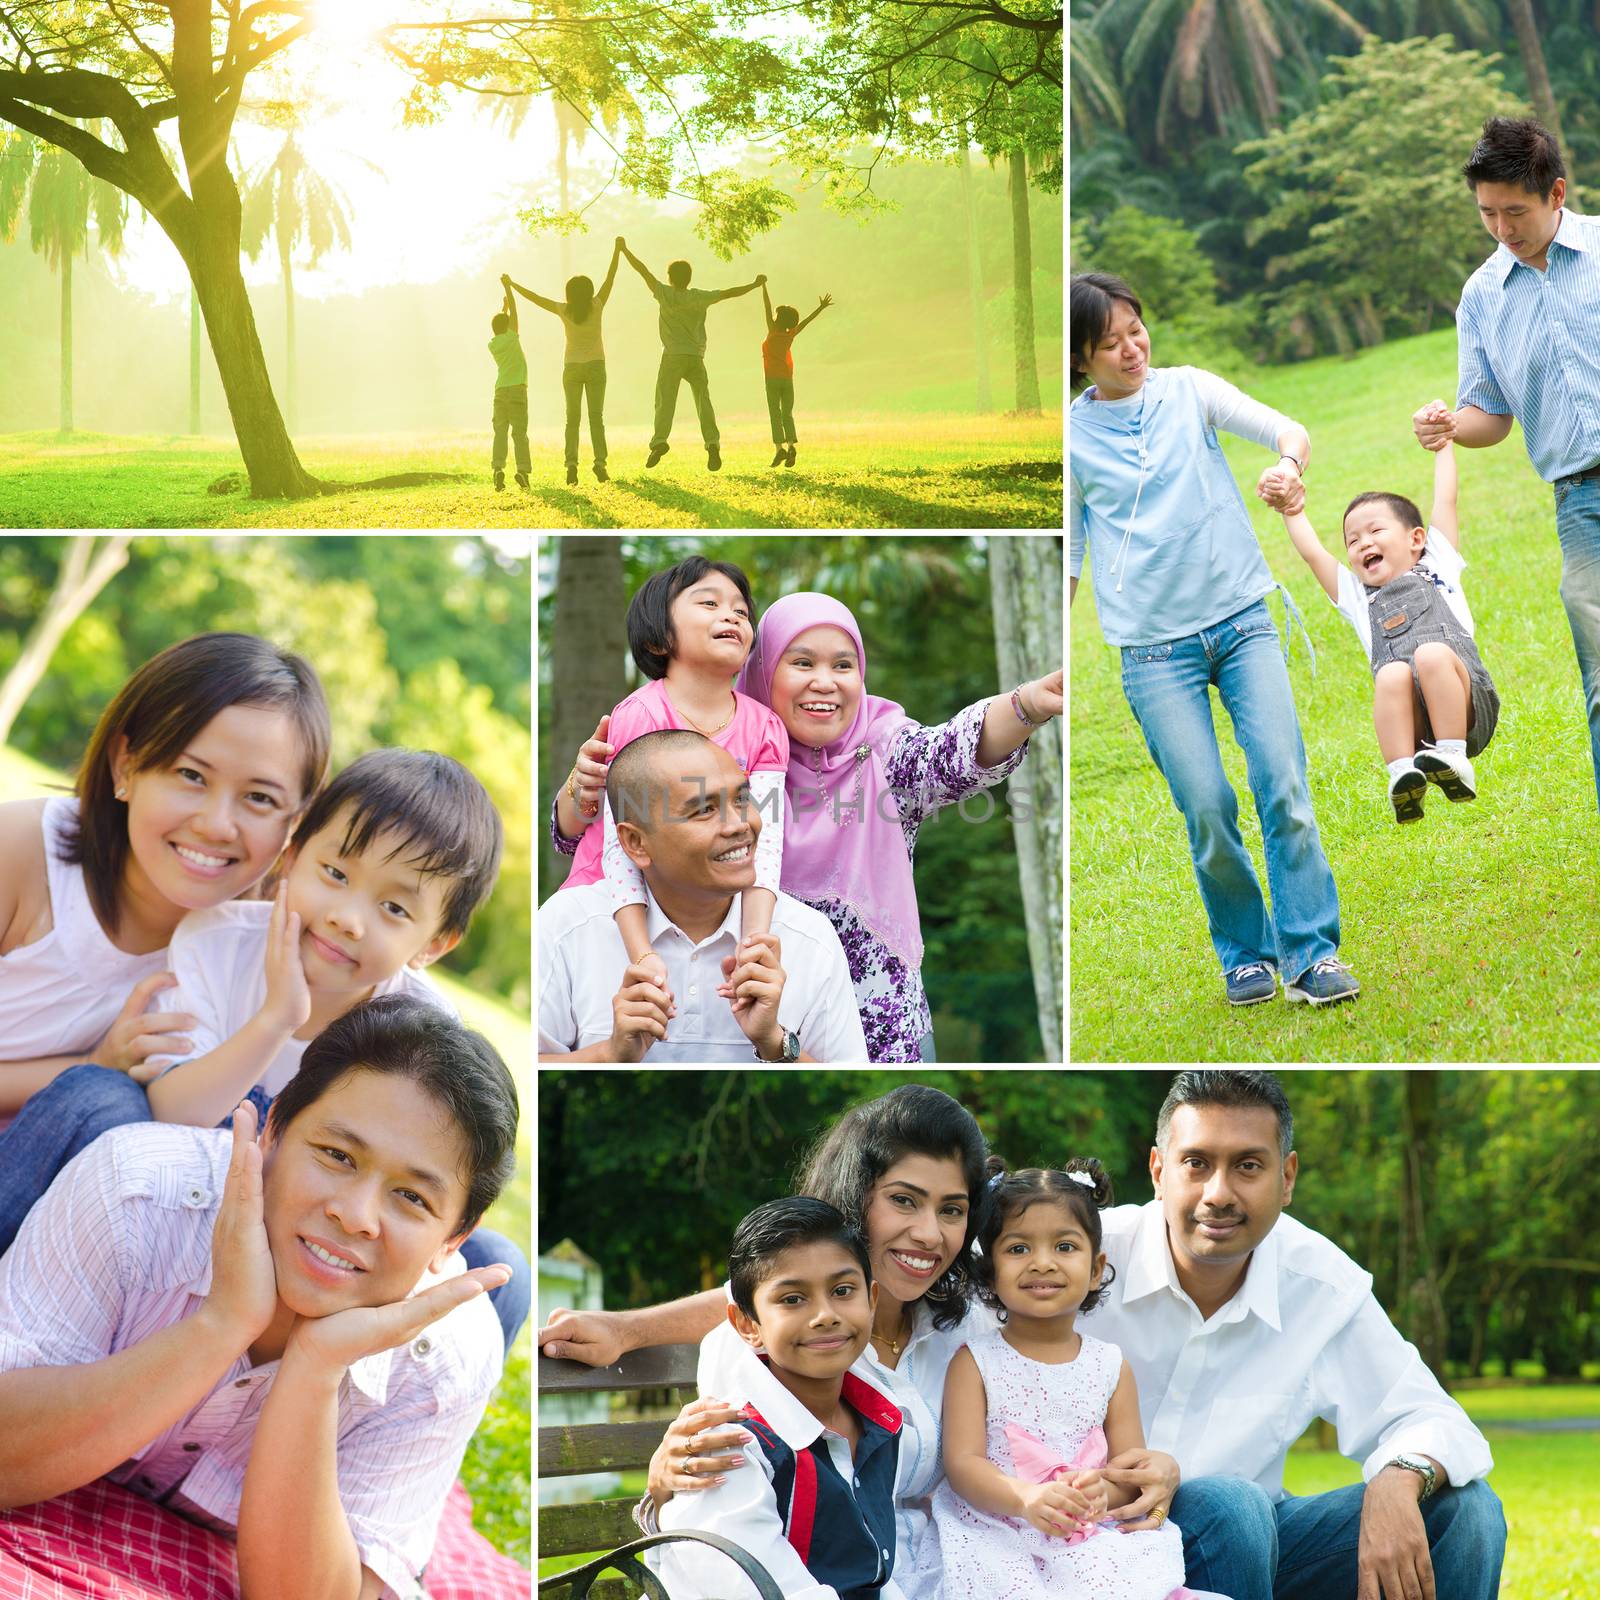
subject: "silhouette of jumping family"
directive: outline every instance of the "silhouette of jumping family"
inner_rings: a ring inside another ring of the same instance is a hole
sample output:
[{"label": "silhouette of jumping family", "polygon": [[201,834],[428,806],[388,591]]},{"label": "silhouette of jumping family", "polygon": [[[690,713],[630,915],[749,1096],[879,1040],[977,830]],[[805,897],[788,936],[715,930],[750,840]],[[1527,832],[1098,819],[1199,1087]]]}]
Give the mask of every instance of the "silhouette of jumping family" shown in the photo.
[{"label": "silhouette of jumping family", "polygon": [[765,388],[775,452],[770,466],[796,465],[792,342],[833,300],[823,293],[815,309],[803,319],[793,305],[771,306],[765,273],[740,286],[717,290],[691,289],[692,266],[683,259],[669,263],[664,284],[628,248],[624,237],[618,235],[605,279],[597,292],[588,275],[568,279],[565,300],[551,300],[502,275],[503,303],[491,322],[493,336],[487,345],[497,367],[493,417],[492,471],[496,490],[504,489],[509,437],[515,452],[515,482],[526,490],[532,465],[528,437],[527,364],[520,342],[515,294],[560,318],[566,339],[562,382],[565,398],[565,461],[567,485],[578,483],[578,447],[582,409],[587,399],[594,477],[603,483],[609,480],[604,416],[606,368],[601,322],[621,258],[626,257],[658,303],[662,354],[656,383],[653,429],[646,466],[652,469],[667,454],[680,385],[690,385],[711,472],[721,469],[720,435],[705,365],[707,308],[716,303],[762,289],[767,334],[761,348]]}]

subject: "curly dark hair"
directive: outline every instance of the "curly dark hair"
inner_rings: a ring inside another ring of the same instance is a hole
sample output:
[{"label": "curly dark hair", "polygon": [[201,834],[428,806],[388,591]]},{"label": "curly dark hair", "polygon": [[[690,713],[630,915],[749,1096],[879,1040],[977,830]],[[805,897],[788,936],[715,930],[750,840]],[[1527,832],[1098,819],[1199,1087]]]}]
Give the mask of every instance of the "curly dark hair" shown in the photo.
[{"label": "curly dark hair", "polygon": [[[1006,1223],[1036,1203],[1057,1202],[1065,1205],[1083,1227],[1093,1256],[1101,1255],[1102,1236],[1101,1209],[1113,1203],[1113,1184],[1104,1166],[1094,1158],[1071,1158],[1062,1169],[1030,1168],[1008,1173],[999,1157],[991,1157],[988,1166],[991,1174],[979,1210],[973,1258],[975,1292],[982,1303],[995,1310],[1003,1323],[1008,1315],[996,1289],[993,1248]],[[1116,1273],[1108,1262],[1100,1286],[1090,1291],[1078,1309],[1089,1314],[1102,1303]],[[1093,1180],[1091,1187],[1070,1176],[1078,1172]]]},{"label": "curly dark hair", "polygon": [[925,1293],[936,1329],[948,1329],[962,1321],[971,1298],[971,1276],[974,1264],[970,1251],[989,1149],[973,1115],[946,1093],[925,1085],[905,1084],[880,1097],[851,1108],[814,1144],[795,1179],[796,1192],[831,1203],[862,1231],[869,1192],[888,1169],[910,1154],[953,1159],[961,1167],[969,1198],[966,1237],[952,1264]]}]

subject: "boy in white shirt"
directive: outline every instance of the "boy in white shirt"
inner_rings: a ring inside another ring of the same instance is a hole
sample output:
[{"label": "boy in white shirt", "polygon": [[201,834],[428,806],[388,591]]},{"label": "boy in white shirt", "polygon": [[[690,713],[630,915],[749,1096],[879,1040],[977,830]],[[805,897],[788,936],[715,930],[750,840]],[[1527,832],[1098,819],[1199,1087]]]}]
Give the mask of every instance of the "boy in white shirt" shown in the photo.
[{"label": "boy in white shirt", "polygon": [[1488,745],[1498,719],[1499,697],[1475,645],[1473,620],[1460,584],[1463,568],[1456,515],[1457,475],[1451,444],[1436,453],[1433,512],[1427,525],[1413,502],[1397,494],[1373,490],[1356,496],[1344,513],[1345,566],[1322,546],[1304,510],[1304,487],[1285,485],[1293,496],[1283,514],[1288,535],[1341,614],[1351,623],[1367,652],[1374,676],[1374,723],[1389,776],[1388,794],[1398,823],[1419,821],[1428,782],[1436,783],[1451,802],[1475,799],[1476,779],[1470,759]]}]

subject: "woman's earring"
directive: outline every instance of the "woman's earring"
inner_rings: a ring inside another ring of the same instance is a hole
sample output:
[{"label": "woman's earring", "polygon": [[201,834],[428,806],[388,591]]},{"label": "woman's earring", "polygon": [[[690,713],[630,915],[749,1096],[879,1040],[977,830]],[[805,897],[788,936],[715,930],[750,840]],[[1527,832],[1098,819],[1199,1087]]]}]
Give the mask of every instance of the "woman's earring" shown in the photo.
[{"label": "woman's earring", "polygon": [[114,791],[114,797],[120,801],[125,801],[127,794],[126,787],[122,785],[118,785]]}]

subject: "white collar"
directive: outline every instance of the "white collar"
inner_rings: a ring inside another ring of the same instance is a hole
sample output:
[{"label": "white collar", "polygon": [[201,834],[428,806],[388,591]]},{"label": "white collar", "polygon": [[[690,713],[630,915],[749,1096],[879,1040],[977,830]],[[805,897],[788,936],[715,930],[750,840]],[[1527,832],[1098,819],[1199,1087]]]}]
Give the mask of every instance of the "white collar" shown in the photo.
[{"label": "white collar", "polygon": [[711,935],[697,943],[666,914],[646,884],[647,910],[647,935],[652,946],[656,945],[663,935],[671,931],[693,948],[698,949],[717,941],[725,935],[730,935],[737,946],[741,911],[741,895],[730,895],[729,907],[718,929]]},{"label": "white collar", "polygon": [[[1154,1199],[1142,1206],[1121,1298],[1124,1305],[1164,1289],[1187,1300],[1177,1276],[1170,1249],[1164,1213],[1160,1201]],[[1252,1312],[1275,1331],[1282,1332],[1278,1290],[1279,1258],[1278,1231],[1275,1227],[1251,1255],[1244,1282],[1219,1312],[1227,1313],[1225,1321],[1241,1320]]]},{"label": "white collar", "polygon": [[[773,1375],[767,1364],[742,1338],[734,1369],[740,1392],[767,1425],[795,1452],[803,1451],[826,1434],[833,1433]],[[883,1392],[858,1374],[853,1366],[843,1377],[841,1396],[864,1416],[895,1433],[901,1425],[901,1411]]]}]

